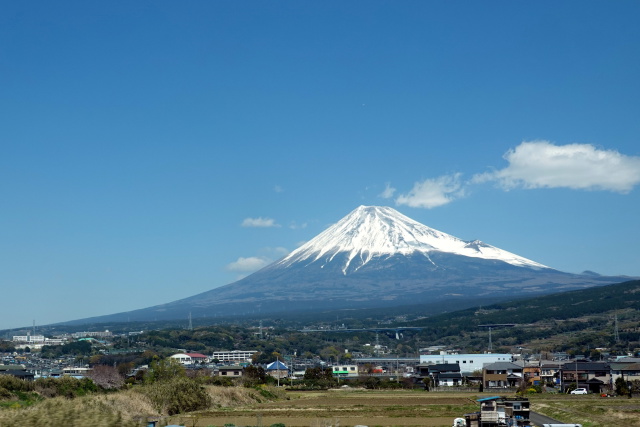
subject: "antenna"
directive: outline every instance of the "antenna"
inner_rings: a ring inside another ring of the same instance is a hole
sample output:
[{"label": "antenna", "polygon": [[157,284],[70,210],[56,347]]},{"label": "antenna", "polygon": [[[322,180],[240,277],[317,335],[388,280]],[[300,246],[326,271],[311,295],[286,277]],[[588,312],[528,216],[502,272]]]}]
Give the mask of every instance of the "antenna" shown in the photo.
[{"label": "antenna", "polygon": [[481,327],[488,328],[489,334],[489,340],[488,351],[491,352],[492,350],[492,329],[498,327],[514,327],[517,325],[515,324],[486,324],[484,325],[478,325],[478,327]]}]

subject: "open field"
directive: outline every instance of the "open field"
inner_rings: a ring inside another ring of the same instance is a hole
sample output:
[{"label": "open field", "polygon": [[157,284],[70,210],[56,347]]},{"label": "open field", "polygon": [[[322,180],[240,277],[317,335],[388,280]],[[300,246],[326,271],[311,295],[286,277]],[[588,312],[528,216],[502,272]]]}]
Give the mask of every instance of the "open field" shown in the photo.
[{"label": "open field", "polygon": [[[496,394],[460,393],[454,392],[432,393],[421,391],[410,391],[331,390],[311,392],[288,392],[288,400],[227,407],[171,418],[170,422],[192,427],[222,426],[232,424],[238,426],[268,426],[282,422],[286,427],[303,426],[319,427],[330,426],[451,426],[453,419],[466,413],[476,411],[479,407],[475,400],[480,397],[486,397]],[[548,395],[531,396],[533,410],[566,422],[582,423],[584,427],[616,427],[623,426],[640,427],[640,400],[621,398],[603,398],[596,396]]]},{"label": "open field", "polygon": [[532,410],[562,421],[582,424],[585,427],[640,427],[640,399],[636,397],[631,399],[626,397],[608,398],[603,398],[597,395],[554,395],[545,394],[530,397]]}]

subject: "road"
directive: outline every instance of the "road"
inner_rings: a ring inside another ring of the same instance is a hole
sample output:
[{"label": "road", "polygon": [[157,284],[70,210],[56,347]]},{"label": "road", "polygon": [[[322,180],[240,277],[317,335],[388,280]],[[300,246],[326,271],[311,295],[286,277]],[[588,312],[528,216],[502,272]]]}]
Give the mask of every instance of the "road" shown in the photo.
[{"label": "road", "polygon": [[545,424],[563,424],[563,422],[554,419],[541,414],[537,413],[533,411],[530,411],[529,417],[532,424],[536,426],[541,427]]}]

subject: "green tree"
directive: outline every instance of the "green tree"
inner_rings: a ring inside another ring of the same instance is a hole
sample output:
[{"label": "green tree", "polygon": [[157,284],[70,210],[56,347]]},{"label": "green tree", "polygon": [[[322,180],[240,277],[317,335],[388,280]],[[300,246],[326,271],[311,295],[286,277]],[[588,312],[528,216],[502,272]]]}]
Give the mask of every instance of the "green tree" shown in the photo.
[{"label": "green tree", "polygon": [[307,368],[304,375],[304,380],[333,380],[333,375],[331,369],[325,369],[321,367],[314,367],[312,368]]},{"label": "green tree", "polygon": [[617,395],[620,396],[624,396],[629,394],[629,388],[626,381],[622,377],[618,377],[615,382],[615,390]]},{"label": "green tree", "polygon": [[247,379],[254,383],[263,384],[267,381],[267,377],[266,373],[263,367],[250,365],[245,368],[244,371],[243,376]]},{"label": "green tree", "polygon": [[160,381],[168,380],[180,377],[185,377],[186,375],[184,366],[174,359],[166,358],[167,359],[154,360],[149,367],[149,369],[146,373],[144,379],[145,383],[151,384]]}]

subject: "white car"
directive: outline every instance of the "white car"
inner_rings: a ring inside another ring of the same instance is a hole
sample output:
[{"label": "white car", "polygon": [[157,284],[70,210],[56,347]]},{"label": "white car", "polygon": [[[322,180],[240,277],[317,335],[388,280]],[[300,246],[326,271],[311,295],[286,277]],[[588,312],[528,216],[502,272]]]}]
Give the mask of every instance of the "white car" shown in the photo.
[{"label": "white car", "polygon": [[588,394],[588,393],[586,388],[578,388],[570,392],[570,394],[580,395],[584,395]]}]

